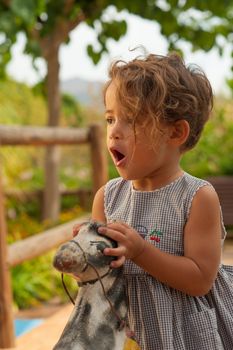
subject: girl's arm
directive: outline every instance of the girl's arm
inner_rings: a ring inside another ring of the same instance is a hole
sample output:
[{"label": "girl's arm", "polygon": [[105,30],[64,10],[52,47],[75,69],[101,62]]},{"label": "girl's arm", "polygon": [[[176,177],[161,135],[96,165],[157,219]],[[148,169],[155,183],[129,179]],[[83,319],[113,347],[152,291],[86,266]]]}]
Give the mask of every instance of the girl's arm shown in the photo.
[{"label": "girl's arm", "polygon": [[92,210],[92,220],[98,221],[104,223],[106,223],[106,219],[104,211],[104,187],[106,186],[102,186],[96,193],[93,201]]},{"label": "girl's arm", "polygon": [[[171,287],[193,296],[205,295],[210,289],[216,277],[220,262],[221,250],[221,231],[220,208],[218,197],[215,191],[209,186],[203,186],[196,194],[193,200],[188,221],[184,229],[184,256],[176,256],[162,251],[148,242],[143,240],[138,233],[126,224],[118,223],[112,223],[106,228],[100,228],[99,231],[111,237],[120,243],[118,248],[105,250],[105,254],[109,255],[124,256],[132,260],[159,281]],[[111,263],[116,267],[120,265],[120,261],[118,260]]]},{"label": "girl's arm", "polygon": [[[93,203],[92,208],[92,217],[91,215],[92,220],[97,221],[104,223],[106,222],[106,220],[104,212],[104,186],[103,186],[96,192]],[[73,228],[73,236],[76,236],[78,233],[83,223],[77,223],[79,224],[75,224]]]},{"label": "girl's arm", "polygon": [[[104,207],[104,186],[97,191],[97,192],[94,198],[92,209],[92,220],[98,221],[104,223],[108,222],[107,221],[105,216]],[[119,254],[118,257],[117,262],[118,266],[119,266],[123,265],[126,259],[125,255],[123,254]],[[122,243],[118,242],[118,249],[121,249],[121,244]],[[109,254],[114,256],[116,254]],[[100,228],[99,231],[100,233]]]}]

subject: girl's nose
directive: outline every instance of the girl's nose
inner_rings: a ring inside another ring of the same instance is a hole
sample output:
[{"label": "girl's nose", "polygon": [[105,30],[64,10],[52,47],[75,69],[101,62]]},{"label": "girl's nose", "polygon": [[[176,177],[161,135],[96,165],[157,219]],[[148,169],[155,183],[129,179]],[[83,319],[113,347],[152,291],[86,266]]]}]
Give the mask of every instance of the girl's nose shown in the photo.
[{"label": "girl's nose", "polygon": [[119,139],[123,138],[123,132],[119,125],[116,123],[110,130],[109,135],[110,139]]},{"label": "girl's nose", "polygon": [[115,133],[110,133],[109,138],[112,139],[120,139],[119,134]]}]

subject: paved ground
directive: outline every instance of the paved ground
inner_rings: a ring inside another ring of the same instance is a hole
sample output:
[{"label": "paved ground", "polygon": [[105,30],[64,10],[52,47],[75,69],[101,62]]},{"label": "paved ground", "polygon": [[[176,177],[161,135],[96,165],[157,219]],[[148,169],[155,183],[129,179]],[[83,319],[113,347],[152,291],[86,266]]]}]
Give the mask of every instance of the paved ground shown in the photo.
[{"label": "paved ground", "polygon": [[[7,350],[51,350],[59,338],[71,312],[74,305],[70,304],[61,307],[55,304],[48,307],[42,308],[28,312],[20,313],[19,317],[45,317],[45,322],[36,328],[29,332],[21,336],[17,340],[17,348]],[[226,264],[233,265],[233,239],[228,239],[225,243],[223,251],[223,263]],[[127,347],[128,350],[131,349]]]},{"label": "paved ground", "polygon": [[71,312],[74,305],[70,304],[67,306],[63,307],[58,311],[50,317],[45,320],[42,324],[35,328],[31,331],[17,338],[16,344],[16,348],[12,348],[7,350],[51,350],[59,338]]}]

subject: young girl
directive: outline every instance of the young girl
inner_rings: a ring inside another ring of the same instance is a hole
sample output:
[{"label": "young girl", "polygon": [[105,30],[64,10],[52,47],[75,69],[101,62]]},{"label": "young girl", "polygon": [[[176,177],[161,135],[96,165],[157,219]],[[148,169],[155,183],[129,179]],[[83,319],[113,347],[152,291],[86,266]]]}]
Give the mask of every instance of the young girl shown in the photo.
[{"label": "young girl", "polygon": [[213,96],[210,84],[203,72],[194,67],[187,67],[179,56],[173,53],[167,56],[150,55],[143,59],[136,59],[128,63],[118,61],[110,69],[110,79],[105,88],[105,97],[107,132],[107,146],[120,177],[110,181],[97,192],[93,204],[92,219],[108,223],[98,231],[118,241],[118,247],[114,249],[105,249],[104,254],[118,257],[111,265],[115,268],[124,264],[124,272],[129,300],[129,326],[134,332],[142,350],[233,350],[233,267],[220,265],[221,247],[225,234],[219,202],[216,192],[208,182],[192,176],[181,169],[180,162],[182,155],[188,150],[194,147],[211,112]]}]

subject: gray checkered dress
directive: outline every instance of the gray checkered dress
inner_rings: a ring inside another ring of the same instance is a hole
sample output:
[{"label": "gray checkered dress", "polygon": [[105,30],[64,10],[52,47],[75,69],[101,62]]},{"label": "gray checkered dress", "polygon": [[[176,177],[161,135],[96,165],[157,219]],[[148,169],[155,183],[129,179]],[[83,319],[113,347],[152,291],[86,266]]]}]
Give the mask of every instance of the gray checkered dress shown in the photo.
[{"label": "gray checkered dress", "polygon": [[[158,281],[128,259],[125,264],[124,271],[129,299],[129,322],[131,329],[135,331],[138,342],[142,350],[219,350],[224,349],[233,350],[233,266],[220,265],[217,278],[211,290],[207,295],[199,297],[193,297],[172,288]],[[119,178],[109,181],[105,187],[105,213],[108,221],[119,220],[126,222],[138,231],[144,238],[164,251],[175,255],[182,256],[184,252],[183,239],[183,229],[188,217],[193,197],[200,187],[210,184],[205,181],[185,173],[169,185],[154,191],[144,192],[134,190],[131,182]],[[222,230],[222,238],[225,239],[225,230],[223,225]]]}]

